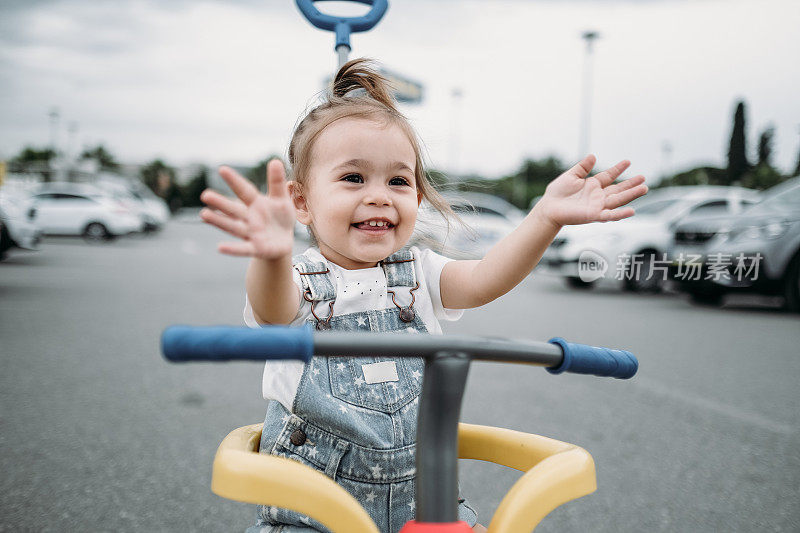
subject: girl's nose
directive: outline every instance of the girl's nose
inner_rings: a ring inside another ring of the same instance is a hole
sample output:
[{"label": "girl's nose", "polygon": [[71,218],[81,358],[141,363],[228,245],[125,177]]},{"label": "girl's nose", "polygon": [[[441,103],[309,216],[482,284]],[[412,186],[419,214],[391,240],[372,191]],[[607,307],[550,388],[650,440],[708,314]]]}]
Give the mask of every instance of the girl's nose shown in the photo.
[{"label": "girl's nose", "polygon": [[364,198],[364,203],[368,205],[379,206],[391,206],[392,204],[391,198],[386,187],[378,186],[376,187],[370,187],[366,192]]}]

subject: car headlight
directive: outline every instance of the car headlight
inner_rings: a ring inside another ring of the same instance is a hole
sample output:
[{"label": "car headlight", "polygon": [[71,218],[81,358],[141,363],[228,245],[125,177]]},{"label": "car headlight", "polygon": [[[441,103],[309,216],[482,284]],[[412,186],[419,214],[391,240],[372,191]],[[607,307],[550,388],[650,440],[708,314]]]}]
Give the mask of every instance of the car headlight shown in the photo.
[{"label": "car headlight", "polygon": [[732,231],[728,234],[729,240],[740,242],[750,240],[770,240],[779,238],[786,234],[791,224],[789,222],[781,220],[775,220],[765,224],[749,226]]}]

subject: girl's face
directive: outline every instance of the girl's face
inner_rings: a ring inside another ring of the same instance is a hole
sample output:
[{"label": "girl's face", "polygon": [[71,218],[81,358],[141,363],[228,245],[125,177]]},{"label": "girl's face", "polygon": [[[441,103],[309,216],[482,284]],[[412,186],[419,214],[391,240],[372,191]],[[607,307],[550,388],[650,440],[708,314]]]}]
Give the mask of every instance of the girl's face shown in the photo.
[{"label": "girl's face", "polygon": [[410,141],[399,126],[363,119],[343,118],[326,127],[317,138],[312,149],[312,162],[302,195],[294,194],[298,221],[307,225],[312,224],[321,253],[329,260],[347,269],[374,267],[378,262],[400,249],[408,242],[414,229],[420,197],[417,191],[415,173],[416,154]]}]

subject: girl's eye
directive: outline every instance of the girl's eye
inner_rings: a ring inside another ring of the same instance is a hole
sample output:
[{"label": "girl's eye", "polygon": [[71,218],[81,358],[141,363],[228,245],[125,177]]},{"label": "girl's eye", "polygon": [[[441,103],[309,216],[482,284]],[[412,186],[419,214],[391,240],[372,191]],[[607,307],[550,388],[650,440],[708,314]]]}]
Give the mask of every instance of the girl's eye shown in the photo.
[{"label": "girl's eye", "polygon": [[409,183],[407,179],[402,177],[395,177],[390,180],[389,184],[392,185],[399,185],[403,186],[404,185],[409,185]]},{"label": "girl's eye", "polygon": [[363,183],[363,178],[361,175],[357,174],[348,174],[341,179],[344,181],[346,181],[354,183]]}]

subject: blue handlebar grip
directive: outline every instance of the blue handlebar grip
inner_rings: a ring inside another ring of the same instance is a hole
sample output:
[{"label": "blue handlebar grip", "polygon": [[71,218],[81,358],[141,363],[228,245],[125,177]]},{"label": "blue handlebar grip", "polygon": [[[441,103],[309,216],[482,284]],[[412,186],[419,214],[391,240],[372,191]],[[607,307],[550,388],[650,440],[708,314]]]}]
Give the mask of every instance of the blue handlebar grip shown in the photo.
[{"label": "blue handlebar grip", "polygon": [[287,359],[295,359],[309,363],[313,354],[313,335],[311,327],[265,326],[257,329],[244,327],[216,326],[212,327],[170,326],[162,333],[162,351],[166,359],[173,362],[203,361],[250,360],[257,361]]},{"label": "blue handlebar grip", "polygon": [[549,343],[560,345],[564,355],[562,363],[558,367],[547,368],[548,372],[558,374],[565,372],[585,374],[626,379],[633,377],[638,369],[638,362],[636,358],[631,352],[567,342],[559,337],[549,339]]},{"label": "blue handlebar grip", "polygon": [[297,7],[310,23],[320,29],[335,32],[336,40],[335,48],[343,44],[350,48],[349,36],[351,32],[361,32],[370,30],[381,20],[388,7],[388,0],[353,0],[359,3],[372,6],[370,11],[361,17],[340,17],[321,13],[314,5],[314,0],[296,0]]}]

